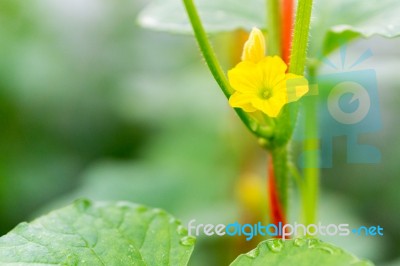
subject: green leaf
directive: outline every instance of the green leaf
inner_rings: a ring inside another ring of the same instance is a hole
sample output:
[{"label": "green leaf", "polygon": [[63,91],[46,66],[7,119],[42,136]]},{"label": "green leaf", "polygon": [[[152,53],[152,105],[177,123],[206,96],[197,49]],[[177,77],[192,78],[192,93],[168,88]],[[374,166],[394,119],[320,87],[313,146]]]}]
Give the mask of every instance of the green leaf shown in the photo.
[{"label": "green leaf", "polygon": [[6,235],[0,238],[0,265],[116,265],[120,266],[127,265],[186,265],[193,249],[195,238],[187,235],[187,231],[174,217],[159,209],[150,209],[144,206],[126,202],[108,203],[97,202],[93,203],[87,200],[80,200],[67,207],[53,212],[30,223],[21,223]]},{"label": "green leaf", "polygon": [[[366,38],[376,35],[391,38],[400,36],[400,2],[396,0],[374,0],[361,2],[357,0],[338,0],[334,1],[314,0],[313,20],[311,27],[310,49],[309,56],[314,57],[320,54],[328,54],[344,43],[360,37]],[[204,0],[195,2],[208,34],[224,31],[230,31],[240,28],[249,29],[255,26],[264,29],[266,28],[265,5],[263,0],[243,1],[227,0],[222,1]],[[181,0],[155,0],[144,9],[139,16],[139,24],[149,29],[178,33],[193,33]]]},{"label": "green leaf", "polygon": [[298,239],[291,240],[271,239],[260,243],[257,248],[245,254],[240,255],[230,266],[246,266],[251,265],[255,266],[280,265],[288,265],[305,266],[314,265],[335,266],[339,265],[368,266],[374,265],[371,262],[359,259],[337,247],[334,246],[316,239],[296,238]]},{"label": "green leaf", "polygon": [[[217,1],[211,0],[202,0],[195,2],[204,26],[208,33],[212,33],[224,31],[231,31],[239,28],[250,29],[255,26],[262,28],[266,24],[265,19],[265,4],[263,0],[242,1],[232,0],[221,0]],[[138,20],[140,25],[149,29],[180,33],[192,34],[192,29],[183,5],[182,0],[155,0],[144,9],[140,14]]]},{"label": "green leaf", "polygon": [[360,2],[359,0],[341,0],[331,1],[315,0],[314,18],[311,35],[312,39],[312,44],[313,56],[317,53],[322,53],[326,54],[332,51],[342,44],[359,37],[367,38],[374,35],[378,35],[389,38],[400,36],[400,3],[398,0],[373,0]]}]

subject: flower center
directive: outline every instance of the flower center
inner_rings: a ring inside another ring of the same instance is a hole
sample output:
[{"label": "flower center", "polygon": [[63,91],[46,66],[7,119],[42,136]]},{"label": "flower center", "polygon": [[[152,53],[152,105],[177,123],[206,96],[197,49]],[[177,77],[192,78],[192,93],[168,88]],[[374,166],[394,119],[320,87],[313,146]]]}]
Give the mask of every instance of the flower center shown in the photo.
[{"label": "flower center", "polygon": [[267,100],[271,98],[272,96],[272,90],[268,88],[263,88],[260,92],[260,98],[263,98],[261,99]]}]

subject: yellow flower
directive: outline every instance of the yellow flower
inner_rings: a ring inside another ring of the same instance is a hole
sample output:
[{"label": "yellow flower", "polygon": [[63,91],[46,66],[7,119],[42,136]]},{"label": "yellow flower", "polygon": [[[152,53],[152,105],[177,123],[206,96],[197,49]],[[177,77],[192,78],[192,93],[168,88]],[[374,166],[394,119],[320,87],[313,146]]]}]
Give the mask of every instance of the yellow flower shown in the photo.
[{"label": "yellow flower", "polygon": [[231,70],[228,73],[229,82],[234,91],[229,100],[230,105],[235,108],[241,108],[247,112],[261,111],[271,117],[277,117],[285,104],[299,100],[309,90],[307,81],[303,76],[287,73],[286,74],[287,66],[279,56],[265,56],[265,41],[262,32],[254,27],[245,45],[242,54],[242,61]]}]

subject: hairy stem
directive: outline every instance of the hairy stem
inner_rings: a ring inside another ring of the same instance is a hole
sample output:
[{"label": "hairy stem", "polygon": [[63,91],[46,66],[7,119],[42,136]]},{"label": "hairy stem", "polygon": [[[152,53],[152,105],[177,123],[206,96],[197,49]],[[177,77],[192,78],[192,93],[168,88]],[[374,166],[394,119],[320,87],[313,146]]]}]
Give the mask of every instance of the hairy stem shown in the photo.
[{"label": "hairy stem", "polygon": [[306,61],[309,32],[310,24],[312,9],[313,0],[299,0],[297,8],[295,23],[294,34],[291,54],[290,61],[290,65],[289,72],[299,75],[303,75],[304,73]]},{"label": "hairy stem", "polygon": [[201,21],[196,8],[192,0],[183,0],[188,15],[194,31],[195,36],[201,51],[210,70],[214,78],[222,90],[225,96],[229,98],[231,91],[229,83],[226,77],[211,45],[208,38]]},{"label": "hairy stem", "polygon": [[[319,144],[317,110],[317,104],[318,98],[315,96],[310,96],[305,101],[305,139],[303,148],[305,155],[304,181],[305,185],[303,194],[305,205],[303,213],[304,224],[312,224],[316,222],[319,185],[319,160],[318,156]],[[309,80],[311,84],[315,83],[315,72],[313,68],[310,68],[309,75]]]}]

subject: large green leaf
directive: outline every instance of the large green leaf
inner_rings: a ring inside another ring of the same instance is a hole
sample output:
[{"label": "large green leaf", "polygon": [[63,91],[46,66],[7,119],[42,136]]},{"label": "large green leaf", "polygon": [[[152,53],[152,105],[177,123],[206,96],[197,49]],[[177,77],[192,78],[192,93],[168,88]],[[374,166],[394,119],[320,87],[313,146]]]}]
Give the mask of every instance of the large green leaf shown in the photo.
[{"label": "large green leaf", "polygon": [[297,239],[284,241],[280,239],[271,239],[260,243],[257,248],[249,252],[250,253],[240,255],[230,266],[247,266],[251,265],[255,266],[280,265],[284,266],[288,265],[305,266],[315,265],[334,266],[342,265],[343,266],[369,266],[373,265],[371,262],[359,259],[337,247],[334,246],[316,239],[312,239],[297,238]]},{"label": "large green leaf", "polygon": [[[206,29],[209,33],[234,30],[240,28],[250,29],[255,26],[262,27],[265,25],[265,1],[261,0],[242,1],[232,0],[202,0],[196,2],[201,18]],[[139,22],[142,26],[156,30],[167,31],[181,33],[191,33],[192,31],[186,12],[185,12],[182,0],[155,0],[144,9],[139,16]]]},{"label": "large green leaf", "polygon": [[141,205],[126,202],[108,203],[93,203],[87,200],[79,200],[72,205],[53,212],[30,223],[22,223],[6,235],[0,238],[0,265],[116,265],[120,266],[127,265],[186,265],[193,249],[195,238],[187,235],[187,230],[175,219],[164,211],[157,209],[150,209]]},{"label": "large green leaf", "polygon": [[390,38],[400,36],[400,3],[398,0],[371,0],[367,1],[353,0],[326,1],[322,0],[316,0],[315,5],[311,35],[313,55],[317,53],[322,53],[326,54],[332,51],[340,45],[358,37],[368,38],[374,35],[378,35]]},{"label": "large green leaf", "polygon": [[[400,36],[400,2],[396,0],[372,0],[368,1],[352,0],[339,0],[333,1],[315,0],[311,32],[311,45],[310,56],[316,56],[321,53],[327,54],[342,44],[358,37],[370,37],[374,35],[379,35],[390,38]],[[204,0],[195,2],[206,29],[209,33],[234,30],[240,28],[248,29],[255,26],[262,28],[266,27],[265,16],[266,10],[264,1],[260,0],[244,1],[227,0],[221,1]],[[139,17],[139,23],[145,27],[158,30],[181,33],[191,33],[191,28],[181,0],[155,0],[143,10]]]}]

